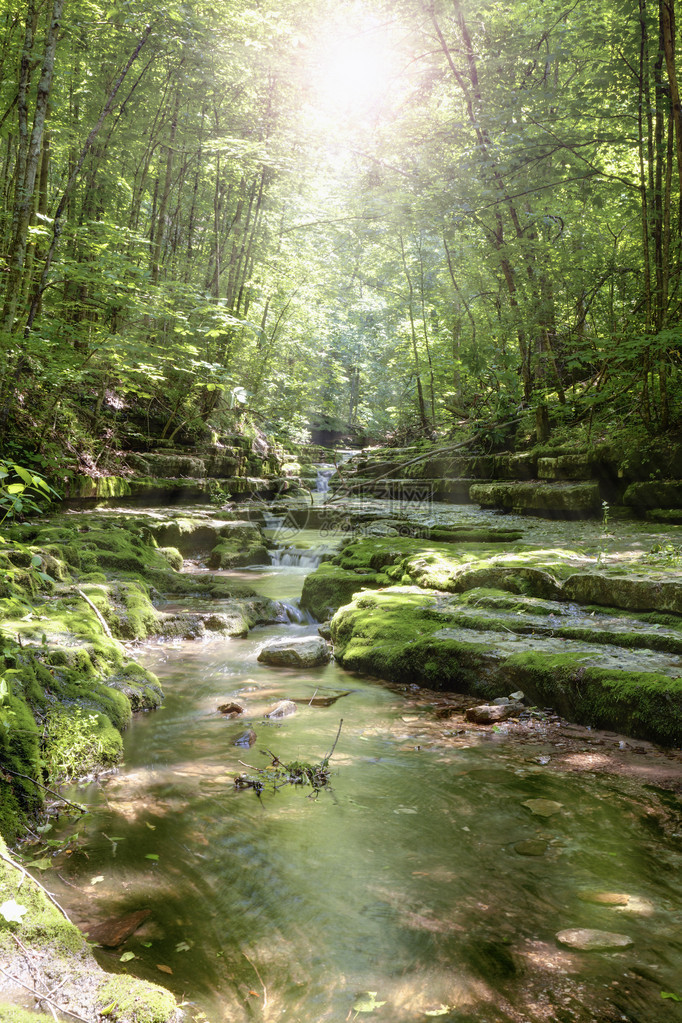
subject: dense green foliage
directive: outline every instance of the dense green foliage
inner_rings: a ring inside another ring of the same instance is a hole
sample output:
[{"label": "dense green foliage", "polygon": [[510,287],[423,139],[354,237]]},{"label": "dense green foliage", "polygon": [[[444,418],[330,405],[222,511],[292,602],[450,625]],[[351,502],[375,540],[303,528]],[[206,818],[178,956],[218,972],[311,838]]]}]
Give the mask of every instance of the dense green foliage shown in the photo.
[{"label": "dense green foliage", "polygon": [[552,420],[572,423],[602,411],[652,433],[678,427],[682,418],[679,311],[682,150],[674,4],[518,0],[513,4],[459,0],[218,0],[214,4],[124,0],[102,5],[96,0],[3,0],[0,57],[0,257],[2,264],[0,427],[6,454],[24,464],[52,467],[65,450],[73,468],[104,470],[123,433],[150,430],[168,440],[232,427],[246,418],[301,436],[311,416],[380,434],[407,428],[427,433],[465,419],[510,420],[522,406],[536,413],[537,437],[545,440]]}]

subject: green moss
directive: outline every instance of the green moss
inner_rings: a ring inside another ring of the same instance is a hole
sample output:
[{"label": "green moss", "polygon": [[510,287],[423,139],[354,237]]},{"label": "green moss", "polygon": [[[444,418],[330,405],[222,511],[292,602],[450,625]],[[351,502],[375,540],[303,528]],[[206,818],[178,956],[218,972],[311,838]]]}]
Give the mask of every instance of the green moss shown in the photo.
[{"label": "green moss", "polygon": [[176,547],[169,546],[165,547],[160,547],[159,552],[165,559],[174,571],[181,571],[183,567],[183,557],[179,550]]},{"label": "green moss", "polygon": [[495,686],[488,685],[485,676],[487,644],[468,643],[436,634],[442,632],[442,623],[434,614],[437,597],[419,590],[394,589],[377,593],[365,593],[355,598],[351,604],[342,608],[332,619],[331,628],[336,660],[346,668],[397,682],[417,683],[435,689],[449,689],[493,695],[500,695]]},{"label": "green moss", "polygon": [[[323,563],[313,572],[308,575],[304,582],[301,599],[301,606],[310,612],[319,621],[326,621],[334,611],[352,599],[354,595],[364,588],[380,585],[378,576],[374,572],[360,573],[342,568],[332,563]],[[390,582],[385,575],[382,580]]]},{"label": "green moss", "polygon": [[8,857],[7,848],[0,837],[0,885],[3,901],[14,899],[27,910],[22,916],[21,923],[9,922],[0,916],[0,948],[6,953],[15,953],[17,948],[13,935],[19,936],[23,946],[34,947],[44,955],[48,950],[63,955],[80,955],[87,951],[87,943],[78,929],[68,921],[31,878],[16,867]]},{"label": "green moss", "polygon": [[32,1012],[4,1002],[0,1002],[0,1020],[4,1023],[54,1023],[53,1017],[40,1013]]},{"label": "green moss", "polygon": [[679,745],[682,741],[682,679],[674,679],[654,673],[604,669],[585,665],[580,655],[545,655],[529,652],[509,657],[505,666],[512,680],[519,683],[527,695],[541,705],[550,705],[571,720],[670,745]]},{"label": "green moss", "polygon": [[236,521],[225,525],[221,527],[219,541],[210,553],[208,564],[212,568],[223,569],[256,564],[270,564],[270,559],[263,535],[259,527],[247,522]]},{"label": "green moss", "polygon": [[177,1012],[177,1003],[171,993],[157,985],[125,975],[108,978],[99,988],[97,998],[97,1007],[102,1017],[115,1023],[166,1023]]},{"label": "green moss", "polygon": [[0,786],[0,833],[13,842],[18,838],[23,828],[26,818],[37,812],[42,805],[42,793],[31,780],[42,781],[42,767],[40,747],[40,733],[32,711],[21,691],[15,675],[9,683],[16,694],[5,697],[0,706],[0,770],[4,770],[3,780]]},{"label": "green moss", "polygon": [[122,737],[105,715],[84,711],[78,706],[70,710],[60,709],[48,715],[46,726],[46,746],[45,765],[52,781],[69,780],[81,774],[88,773],[113,766],[120,761],[122,753]]}]

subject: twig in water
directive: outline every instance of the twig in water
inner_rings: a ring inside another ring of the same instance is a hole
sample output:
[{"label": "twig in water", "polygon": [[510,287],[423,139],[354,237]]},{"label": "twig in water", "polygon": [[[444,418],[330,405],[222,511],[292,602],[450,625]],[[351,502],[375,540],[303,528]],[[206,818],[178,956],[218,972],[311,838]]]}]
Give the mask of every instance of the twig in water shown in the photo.
[{"label": "twig in water", "polygon": [[251,966],[259,980],[263,989],[263,1009],[267,1008],[267,991],[266,987],[256,966],[245,952],[242,953]]},{"label": "twig in water", "polygon": [[313,695],[310,700],[308,706],[311,706],[316,695],[319,690],[319,687],[317,687],[313,694]]},{"label": "twig in water", "polygon": [[23,778],[51,795],[82,813],[88,812],[83,806],[75,803],[34,779],[22,773],[14,771],[6,767],[2,767],[3,772],[7,773],[16,777]]},{"label": "twig in water", "polygon": [[328,763],[336,748],[340,735],[343,723],[343,719],[340,719],[339,726],[334,742],[330,751],[326,756],[323,761],[324,764]]}]

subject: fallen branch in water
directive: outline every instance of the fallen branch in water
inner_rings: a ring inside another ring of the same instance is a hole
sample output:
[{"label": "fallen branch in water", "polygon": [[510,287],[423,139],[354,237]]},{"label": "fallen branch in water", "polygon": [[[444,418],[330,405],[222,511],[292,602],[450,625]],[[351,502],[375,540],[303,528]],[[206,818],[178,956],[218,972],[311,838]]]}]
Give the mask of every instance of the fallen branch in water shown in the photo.
[{"label": "fallen branch in water", "polygon": [[[329,785],[331,774],[329,763],[338,743],[343,723],[341,718],[332,747],[319,764],[297,761],[285,763],[268,748],[260,751],[271,758],[271,765],[265,769],[255,768],[241,761],[237,761],[243,766],[272,782],[273,790],[277,791],[283,784],[310,785],[314,791],[311,795],[317,796],[321,790]],[[247,775],[239,775],[235,780],[235,787],[240,788],[253,788],[260,799],[264,787],[264,783]]]}]

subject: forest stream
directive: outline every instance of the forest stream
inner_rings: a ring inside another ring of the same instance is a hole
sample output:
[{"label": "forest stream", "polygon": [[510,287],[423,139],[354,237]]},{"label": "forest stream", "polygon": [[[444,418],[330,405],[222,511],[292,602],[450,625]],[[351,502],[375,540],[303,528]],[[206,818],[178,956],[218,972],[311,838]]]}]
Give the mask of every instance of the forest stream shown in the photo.
[{"label": "forest stream", "polygon": [[[118,948],[96,952],[106,970],[125,971],[165,984],[184,1000],[190,1018],[220,1023],[263,1019],[302,1023],[367,1019],[414,1022],[434,1017],[454,1023],[635,1020],[645,1023],[682,1019],[682,896],[677,882],[682,861],[680,804],[671,793],[632,776],[557,769],[553,744],[531,718],[523,742],[505,725],[487,730],[436,719],[435,694],[364,679],[331,664],[304,670],[269,667],[256,660],[265,639],[317,634],[317,623],[293,622],[255,628],[245,640],[214,635],[204,639],[149,642],[135,653],[164,683],[166,698],[162,710],[137,716],[125,737],[125,766],[113,773],[63,790],[69,798],[88,804],[88,815],[63,819],[49,837],[63,844],[44,880],[81,928],[140,910],[151,910],[143,925]],[[274,558],[280,564],[225,573],[294,608],[305,576],[316,559],[310,555]],[[330,785],[317,792],[308,786],[269,783],[263,772],[275,759],[320,764],[332,749]],[[627,935],[627,947],[586,952],[566,947],[555,936],[571,927]],[[264,716],[282,699],[298,701],[296,713],[278,722]],[[265,778],[263,792],[234,786],[239,774]],[[245,709],[240,718],[227,718],[217,707],[234,701]],[[589,729],[574,729],[576,750],[589,751]],[[296,542],[309,550],[319,539],[305,532]]]}]

